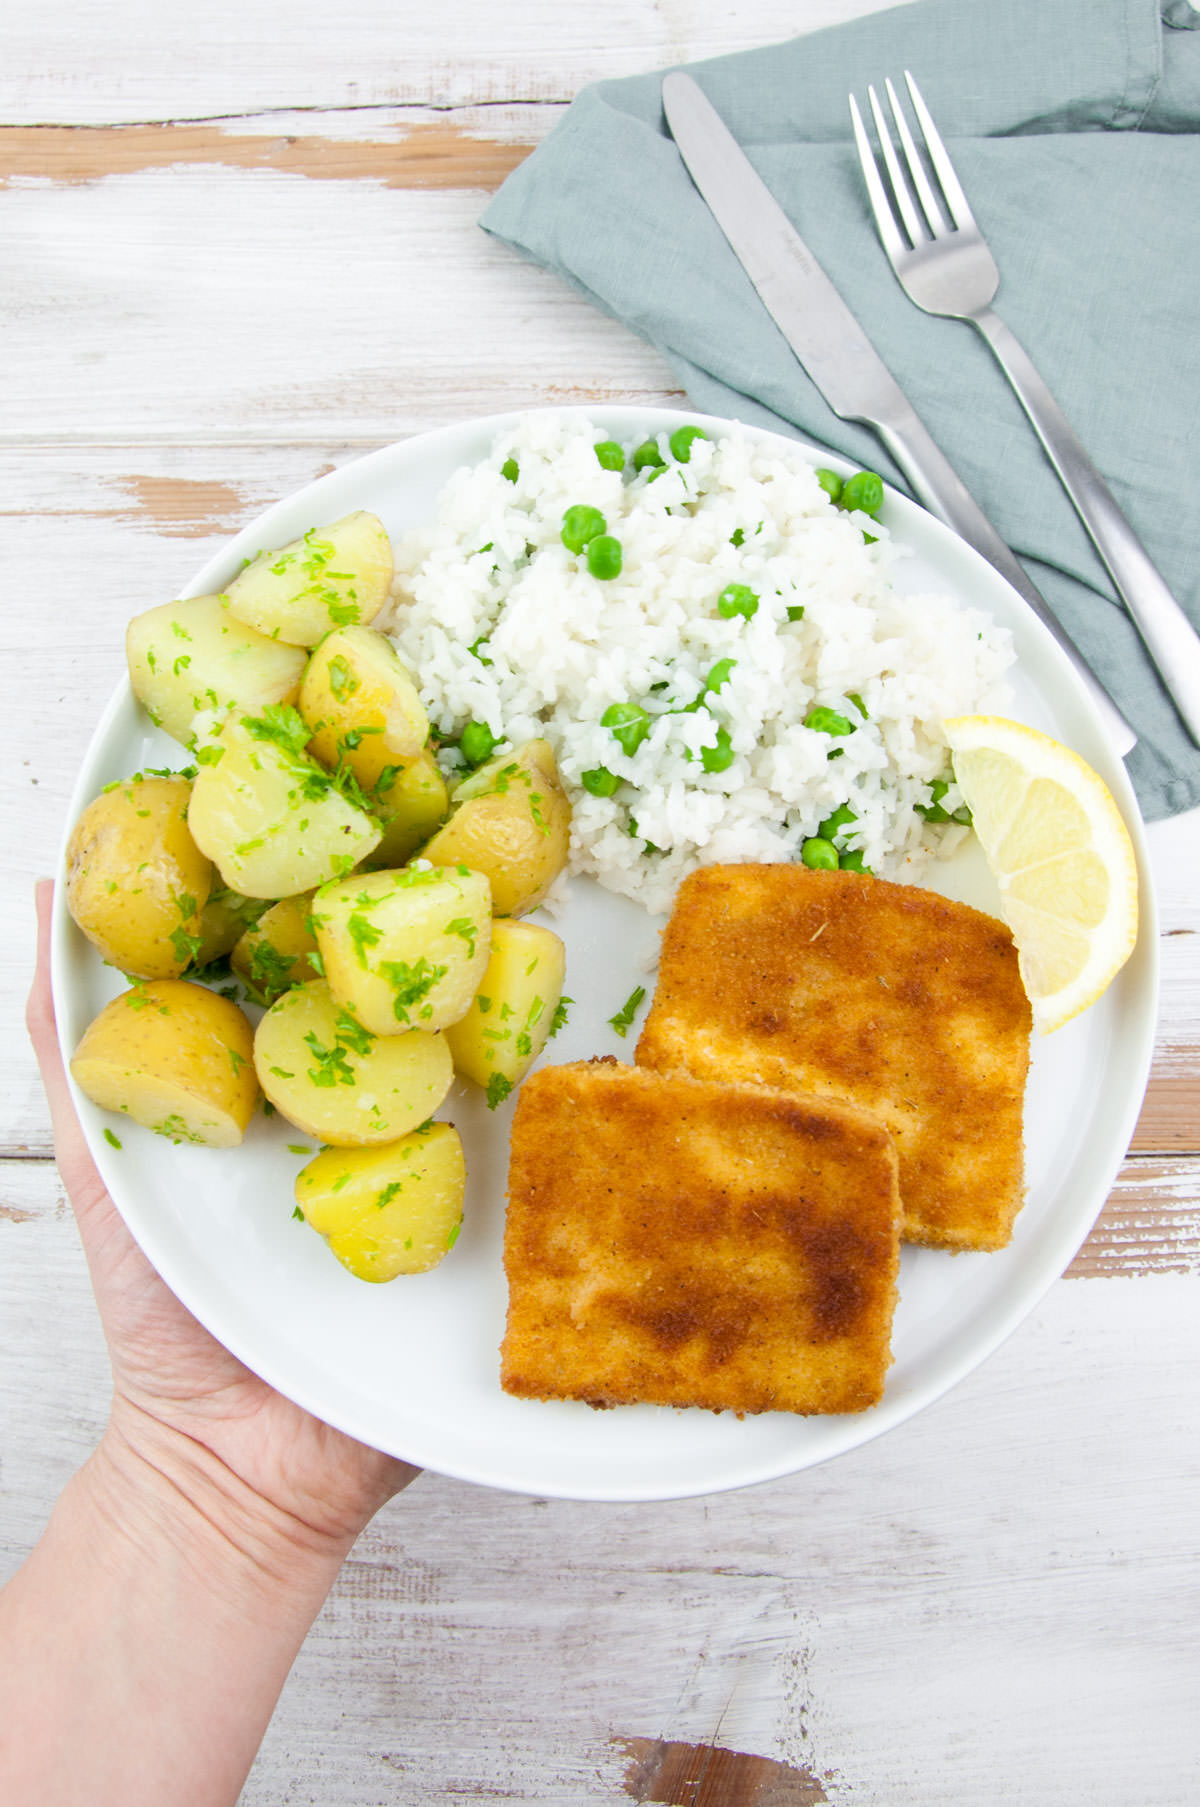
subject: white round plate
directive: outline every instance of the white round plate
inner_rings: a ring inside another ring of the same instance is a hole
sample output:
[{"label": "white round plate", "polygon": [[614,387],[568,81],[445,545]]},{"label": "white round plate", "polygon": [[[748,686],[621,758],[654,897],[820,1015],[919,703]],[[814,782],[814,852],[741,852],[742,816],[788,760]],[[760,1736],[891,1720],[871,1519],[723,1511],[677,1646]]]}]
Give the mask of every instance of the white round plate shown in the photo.
[{"label": "white round plate", "polygon": [[[1135,954],[1099,1003],[1050,1038],[1035,1040],[1026,1114],[1029,1193],[1010,1247],[1001,1253],[956,1255],[908,1247],[903,1256],[892,1365],[883,1401],[867,1413],[847,1417],[735,1416],[643,1406],[598,1412],[582,1404],[521,1402],[502,1393],[497,1370],[507,1297],[500,1259],[511,1104],[489,1115],[476,1088],[457,1084],[442,1110],[464,1133],[470,1173],[464,1229],[451,1255],[432,1273],[371,1287],[350,1276],[293,1211],[293,1178],[314,1144],[278,1119],[256,1116],[242,1148],[220,1151],[174,1145],[120,1119],[120,1150],[103,1139],[109,1117],[75,1094],[94,1157],[132,1233],[174,1292],[246,1364],[302,1406],[363,1441],[453,1477],[532,1494],[612,1501],[667,1499],[730,1489],[792,1473],[851,1449],[912,1416],[977,1366],[1025,1316],[1072,1259],[1104,1201],[1127,1148],[1146,1083],[1155,1022],[1157,941],[1154,904],[1139,813],[1122,764],[1109,748],[1079,682],[1048,633],[986,562],[913,503],[889,491],[885,518],[894,538],[911,553],[896,576],[899,589],[939,589],[986,608],[1014,634],[1014,714],[1072,746],[1101,773],[1119,802],[1139,853],[1143,926]],[[246,557],[359,507],[373,510],[394,534],[428,521],[441,486],[458,466],[483,458],[512,416],[460,424],[386,448],[328,475],[268,510],[201,571],[184,594],[206,594],[228,583]],[[608,1053],[631,1060],[637,1026],[621,1041],[606,1022],[647,975],[660,925],[632,904],[579,880],[556,928],[567,944],[570,1021],[542,1060],[562,1061]],[[68,821],[107,783],[143,767],[184,764],[182,751],[150,726],[124,683],[110,702],[83,765]],[[68,1050],[121,984],[67,917],[59,885],[52,946],[59,1033]],[[688,417],[719,433],[725,423],[640,407],[596,408],[585,414],[607,437],[640,437]],[[968,855],[929,870],[927,883],[995,912],[998,899],[981,858]]]}]

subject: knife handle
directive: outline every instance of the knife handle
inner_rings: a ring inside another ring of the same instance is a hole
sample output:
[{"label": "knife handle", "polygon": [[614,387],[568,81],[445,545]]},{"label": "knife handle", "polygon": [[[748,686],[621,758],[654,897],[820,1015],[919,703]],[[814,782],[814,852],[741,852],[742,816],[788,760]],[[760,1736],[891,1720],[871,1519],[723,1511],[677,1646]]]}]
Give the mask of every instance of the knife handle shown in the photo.
[{"label": "knife handle", "polygon": [[1089,666],[1011,550],[992,525],[913,410],[901,417],[866,422],[879,434],[924,506],[983,556],[1024,599],[1066,655],[1084,685],[1114,747],[1124,757],[1137,742],[1134,731]]}]

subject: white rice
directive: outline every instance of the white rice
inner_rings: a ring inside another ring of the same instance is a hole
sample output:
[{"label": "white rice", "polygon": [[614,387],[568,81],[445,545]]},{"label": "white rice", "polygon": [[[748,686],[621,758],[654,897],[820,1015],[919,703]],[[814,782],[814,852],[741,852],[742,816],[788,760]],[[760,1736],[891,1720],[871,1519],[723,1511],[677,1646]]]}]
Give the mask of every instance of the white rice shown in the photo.
[{"label": "white rice", "polygon": [[[665,431],[657,441],[667,464],[662,474],[607,471],[594,454],[604,429],[547,411],[524,417],[480,465],[458,471],[443,490],[433,523],[398,540],[391,631],[441,738],[455,740],[468,720],[486,723],[503,751],[539,735],[551,742],[574,812],[570,868],[662,912],[687,871],[714,861],[793,861],[825,817],[845,803],[856,815],[841,841],[880,876],[908,876],[955,831],[932,828],[915,811],[950,767],[939,724],[947,716],[1003,708],[1011,639],[985,613],[936,594],[898,594],[890,583],[895,551],[878,522],[833,506],[804,455],[733,427],[718,439],[696,439],[684,465],[671,458]],[[623,549],[623,568],[616,579],[597,580],[559,538],[565,509],[580,502],[598,508]],[[648,737],[630,756],[600,719],[612,703],[638,703],[654,718]],[[747,585],[759,599],[754,616],[721,617],[716,598],[730,582]],[[831,708],[856,726],[837,738],[803,724],[812,705]],[[726,770],[707,772],[701,758],[724,729],[734,756]],[[623,782],[610,798],[589,794],[581,775],[604,767]],[[691,710],[716,662],[736,660],[725,682]],[[515,482],[501,473],[509,459],[519,467]],[[952,786],[945,808],[962,801]]]}]

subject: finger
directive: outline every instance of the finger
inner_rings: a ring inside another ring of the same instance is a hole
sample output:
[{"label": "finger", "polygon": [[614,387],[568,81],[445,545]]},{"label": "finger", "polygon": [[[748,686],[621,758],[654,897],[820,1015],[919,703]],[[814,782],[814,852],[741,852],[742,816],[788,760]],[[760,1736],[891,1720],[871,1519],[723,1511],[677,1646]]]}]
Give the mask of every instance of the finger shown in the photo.
[{"label": "finger", "polygon": [[36,970],[27,1005],[26,1020],[50,1110],[56,1161],[76,1214],[82,1219],[96,1215],[101,1208],[111,1210],[104,1184],[94,1164],[72,1102],[56,1028],[50,978],[50,940],[54,886],[50,880],[39,881],[35,893],[38,923],[38,949]]}]

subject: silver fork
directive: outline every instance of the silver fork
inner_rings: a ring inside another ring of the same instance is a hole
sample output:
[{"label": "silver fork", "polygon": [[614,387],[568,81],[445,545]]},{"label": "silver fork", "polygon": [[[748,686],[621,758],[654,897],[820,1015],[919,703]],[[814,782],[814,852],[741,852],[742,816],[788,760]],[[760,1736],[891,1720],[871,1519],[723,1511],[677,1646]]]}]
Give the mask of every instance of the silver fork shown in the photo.
[{"label": "silver fork", "polygon": [[867,91],[881,150],[885,182],[854,96],[849,101],[854,134],[872,211],[889,262],[910,299],[927,313],[968,320],[983,334],[1012,386],[1109,573],[1193,739],[1200,745],[1200,640],[1022,346],[990,307],[999,286],[998,267],[973,215],[944,144],[911,73],[904,77],[924,142],[928,168],[891,80],[885,85],[903,163],[873,85]]}]

